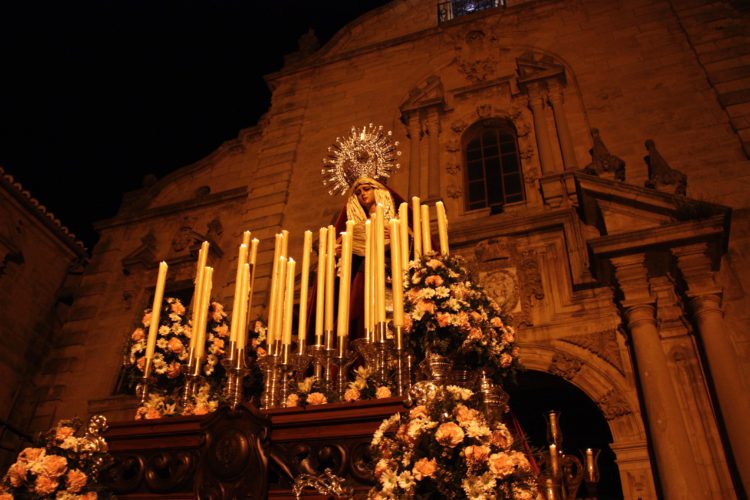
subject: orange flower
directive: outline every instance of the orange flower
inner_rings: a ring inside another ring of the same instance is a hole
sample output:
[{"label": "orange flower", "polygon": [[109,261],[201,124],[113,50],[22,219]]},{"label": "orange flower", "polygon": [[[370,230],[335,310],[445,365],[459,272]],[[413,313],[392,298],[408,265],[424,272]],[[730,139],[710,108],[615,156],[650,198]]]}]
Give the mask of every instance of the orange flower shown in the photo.
[{"label": "orange flower", "polygon": [[228,332],[228,328],[226,324],[221,324],[213,329],[213,330],[217,335],[222,336],[226,336]]},{"label": "orange flower", "polygon": [[440,425],[435,434],[435,438],[437,442],[444,446],[452,448],[463,441],[465,435],[460,426],[452,422],[448,422]]},{"label": "orange flower", "polygon": [[149,312],[145,314],[144,315],[142,319],[142,324],[145,326],[150,326],[150,325],[152,314],[153,313]]},{"label": "orange flower", "polygon": [[485,445],[475,445],[471,446],[467,446],[464,450],[464,455],[468,463],[472,465],[477,464],[484,463],[488,459],[491,450],[489,446]]},{"label": "orange flower", "polygon": [[144,355],[143,357],[138,358],[136,362],[136,365],[139,371],[144,372],[146,363],[146,359]]},{"label": "orange flower", "polygon": [[513,360],[512,356],[506,353],[503,353],[500,358],[500,363],[503,368],[506,368],[511,365],[511,364]]},{"label": "orange flower", "polygon": [[286,400],[286,407],[297,407],[299,404],[299,399],[300,399],[298,395],[294,393],[290,394],[289,394]]},{"label": "orange flower", "polygon": [[496,328],[501,328],[503,327],[503,323],[501,319],[498,317],[493,317],[491,320],[491,326],[495,327]]},{"label": "orange flower", "polygon": [[437,275],[432,275],[425,279],[425,284],[429,286],[433,286],[436,287],[441,286],[444,282],[443,278]]},{"label": "orange flower", "polygon": [[178,361],[174,361],[168,365],[166,372],[167,377],[171,379],[177,378],[181,373],[181,365]]},{"label": "orange flower", "polygon": [[457,420],[459,424],[467,424],[475,420],[479,417],[479,413],[477,410],[468,408],[468,407],[462,404],[457,406],[455,412]]},{"label": "orange flower", "polygon": [[41,448],[26,448],[18,455],[18,462],[24,463],[33,462],[38,460],[44,457],[45,453],[45,449]]},{"label": "orange flower", "polygon": [[438,268],[443,266],[442,262],[436,259],[430,259],[426,264],[427,267],[429,267],[434,270]]},{"label": "orange flower", "polygon": [[14,500],[14,498],[12,494],[8,493],[0,493],[0,500]]},{"label": "orange flower", "polygon": [[414,420],[420,418],[429,419],[429,413],[425,405],[418,405],[410,410],[410,419]]},{"label": "orange flower", "polygon": [[475,323],[479,323],[482,321],[482,317],[481,314],[480,314],[475,311],[470,312],[471,318]]},{"label": "orange flower", "polygon": [[27,473],[27,469],[25,464],[19,461],[15,463],[8,469],[7,473],[7,477],[12,487],[17,488],[24,484],[26,480]]},{"label": "orange flower", "polygon": [[136,342],[137,342],[144,339],[145,337],[145,331],[141,328],[136,328],[131,335],[131,339]]},{"label": "orange flower", "polygon": [[39,475],[36,480],[34,490],[36,493],[44,496],[52,494],[59,486],[59,482],[54,479],[44,475]]},{"label": "orange flower", "polygon": [[376,399],[388,398],[392,395],[391,391],[388,387],[384,386],[383,386],[376,388],[376,392],[375,395]]},{"label": "orange flower", "polygon": [[158,419],[162,417],[161,412],[155,408],[148,408],[143,415],[145,419]]},{"label": "orange flower", "polygon": [[437,464],[435,458],[428,460],[425,456],[415,463],[413,468],[412,473],[414,477],[417,481],[421,481],[424,478],[429,477],[433,477],[437,469]]},{"label": "orange flower", "polygon": [[425,312],[433,313],[434,315],[435,309],[435,305],[432,301],[424,300],[419,300],[417,303],[417,308],[422,311]]},{"label": "orange flower", "polygon": [[176,354],[180,354],[184,349],[184,345],[178,338],[174,337],[168,341],[168,342],[167,346],[170,351]]},{"label": "orange flower", "polygon": [[442,312],[437,312],[436,317],[439,327],[443,328],[448,326],[451,324],[452,316],[450,313]]},{"label": "orange flower", "polygon": [[483,333],[480,328],[472,327],[469,332],[468,337],[469,339],[476,340],[481,340],[483,337]]},{"label": "orange flower", "polygon": [[64,426],[60,426],[56,428],[55,435],[55,439],[59,441],[63,441],[67,438],[73,435],[76,430],[71,427]]},{"label": "orange flower", "polygon": [[204,404],[201,403],[196,405],[193,412],[194,415],[204,415],[210,412],[210,409],[208,405]]},{"label": "orange flower", "polygon": [[508,448],[513,444],[513,439],[511,435],[505,426],[502,426],[500,429],[494,430],[490,436],[489,441],[492,445],[496,446],[503,449]]},{"label": "orange flower", "polygon": [[179,302],[173,302],[171,305],[171,311],[174,313],[182,315],[185,313],[185,307]]},{"label": "orange flower", "polygon": [[67,469],[67,461],[65,457],[54,455],[48,455],[44,457],[42,464],[43,470],[43,474],[52,478],[57,478],[63,475]]},{"label": "orange flower", "polygon": [[360,391],[353,387],[350,387],[345,391],[344,398],[345,401],[350,402],[359,400],[361,396]]},{"label": "orange flower", "polygon": [[88,479],[85,473],[76,469],[72,469],[67,472],[66,478],[66,482],[68,490],[73,493],[78,493],[82,488],[86,486]]},{"label": "orange flower", "polygon": [[503,477],[513,473],[515,469],[515,465],[514,461],[510,455],[501,452],[490,455],[489,460],[489,468],[492,473],[499,477]]},{"label": "orange flower", "polygon": [[412,319],[410,315],[406,314],[403,319],[403,329],[405,332],[409,332],[411,330],[412,326]]}]

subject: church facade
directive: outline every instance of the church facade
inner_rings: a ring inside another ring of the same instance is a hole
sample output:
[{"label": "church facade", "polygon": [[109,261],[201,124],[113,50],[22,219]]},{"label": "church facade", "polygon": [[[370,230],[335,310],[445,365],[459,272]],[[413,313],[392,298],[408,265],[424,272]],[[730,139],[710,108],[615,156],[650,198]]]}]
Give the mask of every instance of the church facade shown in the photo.
[{"label": "church facade", "polygon": [[741,2],[681,0],[615,2],[543,0],[517,1],[475,12],[428,0],[396,0],[353,21],[321,48],[304,39],[279,72],[267,76],[273,103],[259,123],[202,160],[126,194],[117,216],[97,224],[102,237],[81,280],[62,335],[70,339],[53,352],[45,378],[60,391],[55,397],[40,397],[32,425],[42,429],[58,418],[100,411],[125,417],[132,401],[114,394],[126,338],[149,303],[159,260],[170,263],[167,292],[190,300],[197,247],[203,239],[212,242],[208,263],[214,267],[214,299],[231,304],[240,235],[247,228],[260,240],[253,312],[265,316],[275,232],[289,230],[291,257],[301,253],[303,231],[330,224],[344,201],[321,184],[321,162],[335,138],[372,123],[391,129],[402,153],[401,167],[388,184],[399,193],[446,204],[452,252],[461,254],[478,279],[515,320],[525,368],[552,376],[584,393],[607,426],[623,498],[737,498],[750,488],[750,299],[745,292],[750,286],[750,66],[746,58],[748,15]]}]

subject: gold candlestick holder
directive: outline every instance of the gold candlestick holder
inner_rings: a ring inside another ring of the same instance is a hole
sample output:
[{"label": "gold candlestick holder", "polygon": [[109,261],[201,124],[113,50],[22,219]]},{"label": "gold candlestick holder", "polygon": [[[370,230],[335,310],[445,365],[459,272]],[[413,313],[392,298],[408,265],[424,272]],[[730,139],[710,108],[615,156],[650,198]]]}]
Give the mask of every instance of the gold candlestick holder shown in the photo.
[{"label": "gold candlestick holder", "polygon": [[582,453],[585,461],[585,466],[584,479],[586,487],[586,495],[584,498],[587,500],[596,500],[598,497],[598,486],[600,475],[598,464],[598,460],[602,449],[593,449],[589,448]]},{"label": "gold candlestick holder", "polygon": [[230,341],[226,356],[220,361],[227,374],[227,382],[224,388],[224,395],[226,400],[230,401],[235,390],[234,386],[236,382],[233,376],[232,368],[237,364],[237,345],[235,341]]},{"label": "gold candlestick holder", "polygon": [[323,351],[325,351],[325,346],[322,344],[316,344],[312,345],[307,345],[307,355],[313,363],[313,374],[316,379],[319,383],[323,383],[323,371],[324,357]]},{"label": "gold candlestick holder", "polygon": [[195,406],[194,401],[196,389],[201,378],[200,372],[202,359],[200,359],[190,356],[184,377],[184,383],[179,404],[183,415],[191,415]]},{"label": "gold candlestick holder", "polygon": [[312,356],[306,352],[300,353],[301,352],[296,352],[290,356],[290,361],[293,367],[295,378],[297,382],[301,382],[304,378],[305,374],[310,366],[312,360]]},{"label": "gold candlestick holder", "polygon": [[243,402],[243,396],[244,380],[250,371],[247,365],[247,359],[243,350],[236,351],[230,367],[227,371],[228,375],[228,394],[227,400],[232,410],[236,410]]},{"label": "gold candlestick holder", "polygon": [[269,354],[258,360],[258,363],[263,373],[264,379],[264,389],[261,398],[261,409],[269,409],[274,407],[277,403],[278,379],[279,376],[277,368],[279,363],[279,356],[276,354]]}]

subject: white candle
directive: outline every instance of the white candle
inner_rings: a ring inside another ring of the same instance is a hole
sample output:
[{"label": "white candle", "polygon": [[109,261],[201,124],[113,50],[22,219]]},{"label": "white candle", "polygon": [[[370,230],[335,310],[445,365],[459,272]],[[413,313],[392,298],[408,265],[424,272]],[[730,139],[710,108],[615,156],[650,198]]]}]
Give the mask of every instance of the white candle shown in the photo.
[{"label": "white candle", "polygon": [[587,481],[592,482],[596,481],[595,469],[593,451],[591,448],[586,448],[586,461]]},{"label": "white candle", "polygon": [[166,277],[168,266],[166,262],[162,261],[159,266],[158,276],[154,293],[154,298],[153,303],[145,356],[147,360],[153,359],[159,324],[161,309],[166,281]]},{"label": "white candle", "polygon": [[449,248],[447,227],[448,225],[446,213],[444,205],[442,201],[438,201],[436,204],[439,240],[440,246],[440,251],[443,256],[447,256],[449,253]]},{"label": "white candle", "polygon": [[380,324],[384,324],[386,320],[385,305],[385,263],[384,208],[382,204],[378,204],[376,208],[375,237],[376,246],[375,251],[376,281],[375,285],[376,301],[376,321]]},{"label": "white candle", "polygon": [[[404,322],[403,297],[403,285],[402,281],[403,273],[400,250],[400,221],[396,219],[390,219],[391,248],[391,260],[393,307],[393,325],[396,327],[402,327]],[[402,348],[399,344],[397,347]]]},{"label": "white candle", "polygon": [[334,317],[333,319],[334,309],[334,294],[335,272],[335,256],[336,234],[334,226],[328,226],[327,237],[328,237],[327,248],[328,248],[326,262],[326,291],[325,318],[326,348],[334,348],[330,345],[333,341]]},{"label": "white candle", "polygon": [[286,280],[285,287],[283,327],[282,345],[287,346],[291,346],[293,316],[294,294],[294,286],[296,266],[296,262],[290,257],[285,267]]},{"label": "white candle", "polygon": [[246,324],[249,323],[249,315],[252,314],[252,306],[254,287],[254,281],[256,269],[257,257],[259,242],[258,238],[253,238],[251,242],[251,246],[249,258],[249,264],[250,270],[248,299],[246,320]]},{"label": "white candle", "polygon": [[282,230],[281,234],[282,248],[282,256],[288,259],[288,250],[289,238],[289,234],[288,230]]},{"label": "white candle", "polygon": [[277,302],[278,274],[278,266],[281,255],[281,233],[275,234],[274,251],[274,259],[272,264],[271,287],[269,297],[268,319],[267,330],[267,342],[269,354],[274,354],[274,335],[276,331],[275,323]]},{"label": "white candle", "polygon": [[242,265],[241,280],[241,293],[240,308],[238,316],[239,322],[237,329],[237,336],[236,341],[238,356],[241,356],[246,347],[247,331],[247,319],[248,297],[250,283],[250,268],[249,264],[245,263]]},{"label": "white candle", "polygon": [[303,252],[301,274],[301,281],[299,309],[298,336],[298,354],[304,354],[307,334],[307,310],[308,306],[307,301],[309,279],[310,257],[312,241],[312,232],[307,229],[304,234]]},{"label": "white candle", "polygon": [[241,304],[243,301],[242,293],[243,279],[242,281],[244,265],[246,264],[248,247],[243,242],[239,248],[235,281],[235,286],[232,313],[232,317],[230,327],[230,342],[237,342],[238,328],[240,321],[240,315],[243,308]]},{"label": "white candle", "polygon": [[431,233],[430,220],[429,209],[428,205],[422,205],[421,208],[422,230],[423,250],[424,254],[428,254],[432,252],[431,239]]},{"label": "white candle", "polygon": [[202,289],[203,276],[207,261],[209,250],[209,243],[205,240],[200,247],[196,270],[195,285],[193,294],[192,327],[191,337],[189,347],[189,352],[192,353],[194,352],[196,338],[195,331],[199,318],[199,301]]},{"label": "white candle", "polygon": [[241,244],[245,245],[247,247],[251,246],[250,245],[251,231],[247,230],[243,232],[242,240]]},{"label": "white candle", "polygon": [[198,335],[196,340],[195,353],[195,358],[197,361],[202,358],[205,350],[205,343],[208,314],[208,310],[210,306],[210,296],[212,288],[212,281],[213,267],[206,267],[204,271],[203,283],[201,297],[199,323],[197,327],[197,331]]},{"label": "white candle", "polygon": [[[274,342],[279,344],[283,339],[283,324],[284,302],[286,286],[286,277],[288,262],[285,257],[280,257],[279,262],[279,271],[276,304],[276,310],[274,322],[276,326],[276,331],[274,334]],[[276,354],[281,354],[277,350]]]},{"label": "white candle", "polygon": [[421,219],[421,203],[420,198],[416,196],[412,198],[412,228],[413,234],[414,256],[414,260],[420,260],[422,253]]},{"label": "white candle", "polygon": [[323,346],[323,328],[324,322],[326,278],[326,265],[327,259],[326,255],[327,249],[327,228],[319,228],[318,266],[317,271],[316,309],[316,323],[315,328],[316,346]]},{"label": "white candle", "polygon": [[368,342],[372,334],[372,309],[371,305],[372,295],[372,244],[371,240],[372,236],[372,225],[371,220],[365,220],[365,245],[364,274],[364,295],[365,337]]},{"label": "white candle", "polygon": [[344,341],[340,338],[348,336],[347,313],[349,307],[347,289],[348,285],[347,268],[348,263],[347,252],[350,257],[350,248],[348,244],[350,232],[341,232],[342,241],[341,269],[339,283],[338,319],[337,326],[337,335],[341,344]]},{"label": "white candle", "polygon": [[409,259],[408,220],[408,203],[402,202],[399,207],[400,245],[401,243],[401,258],[402,268],[408,268]]}]

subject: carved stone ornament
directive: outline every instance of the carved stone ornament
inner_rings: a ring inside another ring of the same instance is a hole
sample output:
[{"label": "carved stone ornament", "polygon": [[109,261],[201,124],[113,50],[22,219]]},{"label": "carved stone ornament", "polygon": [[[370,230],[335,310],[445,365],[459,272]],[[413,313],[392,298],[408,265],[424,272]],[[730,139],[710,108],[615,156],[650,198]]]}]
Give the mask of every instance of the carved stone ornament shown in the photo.
[{"label": "carved stone ornament", "polygon": [[460,142],[456,139],[451,139],[447,141],[445,147],[447,152],[454,153],[461,151]]},{"label": "carved stone ornament", "polygon": [[461,169],[461,166],[457,164],[451,164],[446,167],[446,171],[449,175],[453,175],[454,176],[459,174]]},{"label": "carved stone ornament", "polygon": [[198,234],[192,229],[196,219],[192,217],[184,217],[180,227],[175,233],[172,239],[171,246],[173,252],[177,253],[181,253],[190,248],[196,240],[200,239]]},{"label": "carved stone ornament", "polygon": [[618,392],[611,390],[608,392],[596,402],[602,411],[607,420],[612,420],[618,417],[630,414],[632,413],[630,406],[625,398]]},{"label": "carved stone ornament", "polygon": [[463,191],[459,188],[455,186],[448,186],[447,189],[447,196],[452,199],[458,199],[462,197],[463,195]]},{"label": "carved stone ornament", "polygon": [[463,38],[457,40],[455,45],[456,57],[455,61],[458,71],[470,81],[474,83],[482,82],[496,78],[499,65],[499,52],[496,39],[488,30],[478,29],[466,32]]},{"label": "carved stone ornament", "polygon": [[625,162],[618,157],[610,153],[600,137],[598,129],[592,127],[591,131],[593,139],[593,146],[589,151],[592,159],[591,163],[583,168],[583,172],[587,174],[612,178],[619,181],[625,181]]},{"label": "carved stone ornament", "polygon": [[553,357],[548,371],[552,374],[563,378],[566,380],[572,380],[578,373],[581,369],[584,363],[579,359],[557,351]]},{"label": "carved stone ornament", "polygon": [[143,269],[147,269],[155,266],[156,260],[155,254],[156,250],[156,238],[152,228],[147,234],[142,237],[140,246],[134,250],[122,259],[123,271],[125,275],[133,274],[138,268]]},{"label": "carved stone ornament", "polygon": [[488,118],[492,116],[492,106],[489,104],[482,104],[478,106],[477,105],[476,111],[477,115],[480,119],[484,119]]},{"label": "carved stone ornament", "polygon": [[646,187],[673,194],[685,196],[687,185],[687,176],[683,173],[670,167],[658,151],[653,140],[649,139],[644,143],[649,154],[643,158],[648,167],[648,179],[645,183]]},{"label": "carved stone ornament", "polygon": [[499,269],[486,273],[482,273],[482,283],[487,293],[498,303],[504,315],[511,315],[516,308],[519,302],[519,288],[518,281],[515,274],[515,269]]},{"label": "carved stone ornament", "polygon": [[603,359],[623,373],[624,369],[621,357],[620,358],[619,347],[616,336],[616,330],[612,329],[588,334],[566,337],[560,340],[585,349]]}]

